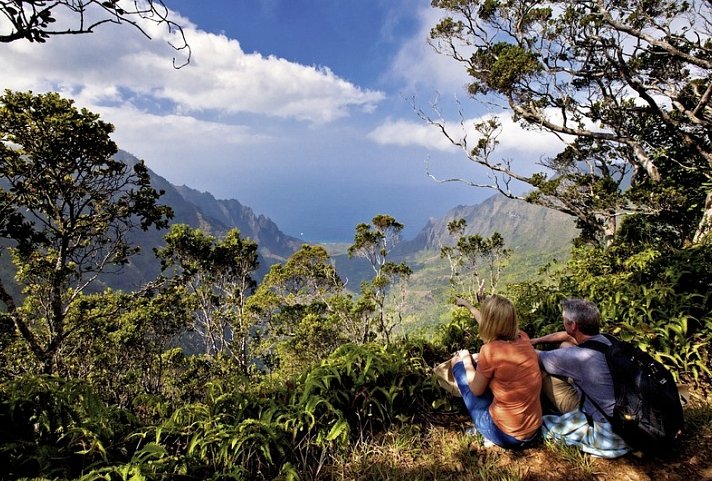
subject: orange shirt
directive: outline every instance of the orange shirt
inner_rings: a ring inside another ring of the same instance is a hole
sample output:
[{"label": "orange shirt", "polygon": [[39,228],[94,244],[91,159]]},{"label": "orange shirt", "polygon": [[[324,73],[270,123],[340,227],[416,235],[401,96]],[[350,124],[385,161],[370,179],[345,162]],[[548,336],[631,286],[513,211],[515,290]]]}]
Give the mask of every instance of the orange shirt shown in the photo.
[{"label": "orange shirt", "polygon": [[520,440],[526,439],[533,435],[542,422],[542,411],[540,399],[541,383],[541,375],[537,355],[526,333],[519,331],[517,339],[510,341],[495,340],[483,345],[480,350],[476,368],[478,374],[490,379],[488,386],[493,395],[493,401],[489,408],[494,423],[504,432]]}]

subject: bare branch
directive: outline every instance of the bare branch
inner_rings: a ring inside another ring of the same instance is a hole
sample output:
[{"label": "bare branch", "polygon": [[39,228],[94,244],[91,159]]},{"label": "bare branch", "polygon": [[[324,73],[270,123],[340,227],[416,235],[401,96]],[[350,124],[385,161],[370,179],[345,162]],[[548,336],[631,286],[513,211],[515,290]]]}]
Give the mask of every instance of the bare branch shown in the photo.
[{"label": "bare branch", "polygon": [[[179,62],[173,57],[174,68],[181,68],[190,62],[191,50],[181,26],[171,19],[170,12],[162,0],[129,1],[111,0],[0,0],[0,16],[4,17],[9,25],[9,31],[0,31],[0,43],[8,43],[24,39],[31,42],[45,43],[50,37],[89,34],[105,24],[127,24],[134,28],[147,38],[151,37],[144,26],[146,22],[165,27],[168,32],[176,36],[177,42],[167,42],[174,50],[183,54],[184,59]],[[58,15],[66,14],[70,18],[69,25],[64,24],[55,26]]]}]

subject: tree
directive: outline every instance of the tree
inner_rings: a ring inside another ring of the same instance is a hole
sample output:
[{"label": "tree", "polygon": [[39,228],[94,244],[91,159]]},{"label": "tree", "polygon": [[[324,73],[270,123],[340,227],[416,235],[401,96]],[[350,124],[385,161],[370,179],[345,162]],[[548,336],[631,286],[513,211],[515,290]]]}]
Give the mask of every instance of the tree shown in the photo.
[{"label": "tree", "polygon": [[131,167],[110,157],[118,150],[109,136],[114,126],[100,120],[98,115],[73,107],[73,101],[52,93],[39,95],[6,91],[0,99],[0,237],[12,242],[11,254],[17,269],[16,279],[23,288],[24,300],[12,294],[5,279],[0,279],[0,297],[14,325],[45,372],[52,372],[56,355],[64,341],[81,327],[96,321],[95,313],[83,311],[69,330],[67,324],[68,313],[77,306],[81,294],[92,287],[100,273],[117,272],[138,249],[128,244],[126,234],[136,228],[165,227],[172,212],[170,208],[157,204],[160,194],[151,187],[148,171],[142,161]]},{"label": "tree", "polygon": [[165,26],[169,32],[176,34],[180,41],[176,44],[170,44],[175,50],[185,52],[185,61],[180,66],[187,64],[190,60],[190,48],[187,43],[181,26],[171,20],[169,11],[162,0],[146,0],[129,2],[114,0],[0,0],[0,43],[7,43],[19,40],[42,43],[51,37],[63,35],[72,35],[92,33],[97,28],[107,23],[128,24],[139,30],[145,37],[150,38],[142,23],[146,22]]},{"label": "tree", "polygon": [[161,261],[163,271],[172,270],[171,283],[185,286],[193,298],[195,309],[193,331],[201,336],[206,354],[228,353],[236,359],[243,372],[247,372],[249,361],[248,345],[250,336],[250,324],[245,311],[247,299],[257,284],[252,277],[258,266],[257,244],[249,238],[242,238],[238,229],[232,228],[221,240],[183,224],[172,225],[165,237],[166,245],[155,252]]},{"label": "tree", "polygon": [[[489,281],[489,292],[495,293],[501,272],[505,264],[506,259],[511,255],[511,250],[505,248],[504,239],[497,231],[489,238],[484,238],[479,235],[465,235],[467,224],[465,219],[456,219],[448,223],[448,231],[451,236],[457,236],[456,246],[441,246],[441,257],[447,258],[451,267],[450,283],[456,293],[480,301],[484,298],[484,294],[487,281]],[[486,276],[480,271],[484,269],[488,270]]]},{"label": "tree", "polygon": [[319,362],[340,345],[348,341],[347,328],[350,316],[350,301],[344,293],[344,284],[338,275],[327,252],[323,247],[304,244],[283,264],[273,265],[248,303],[250,312],[258,319],[257,324],[261,326],[263,341],[263,350],[268,358],[276,352],[279,356],[278,362],[282,368],[292,369]]},{"label": "tree", "polygon": [[[375,274],[372,280],[363,283],[361,287],[364,302],[373,302],[376,315],[376,329],[385,339],[389,344],[392,331],[402,320],[402,312],[406,294],[405,283],[413,272],[405,263],[395,263],[388,260],[388,255],[399,240],[404,225],[396,221],[391,215],[376,215],[372,220],[372,225],[362,223],[357,225],[353,243],[348,250],[349,257],[357,256],[364,258],[369,262]],[[394,311],[389,314],[386,307],[387,293],[394,286],[399,288],[393,291]],[[361,342],[366,342],[370,336],[370,323],[368,318],[364,317]],[[361,312],[369,311],[362,306]]]},{"label": "tree", "polygon": [[[183,286],[165,286],[165,289],[151,289],[128,293],[110,290],[81,296],[67,317],[67,325],[71,328],[78,322],[76,334],[64,342],[57,358],[56,374],[69,379],[81,379],[90,383],[93,389],[111,405],[141,410],[140,404],[145,403],[147,396],[161,396],[174,381],[167,378],[175,374],[168,370],[165,353],[175,345],[179,335],[184,331],[191,314],[189,296]],[[85,312],[96,312],[96,321],[89,325],[80,321]]]},{"label": "tree", "polygon": [[438,51],[462,63],[472,79],[467,91],[475,98],[490,102],[500,101],[524,127],[546,130],[570,142],[559,156],[543,161],[549,172],[526,174],[510,160],[497,160],[493,154],[501,124],[494,118],[476,125],[481,137],[474,146],[448,132],[442,119],[424,118],[442,129],[453,143],[463,148],[471,160],[491,170],[493,182],[485,184],[515,199],[509,183],[516,179],[537,189],[527,200],[574,215],[592,234],[609,242],[618,225],[617,218],[632,213],[659,215],[663,206],[643,203],[641,199],[625,196],[628,186],[659,183],[671,175],[663,164],[676,163],[697,182],[689,186],[706,198],[706,208],[698,210],[696,232],[690,237],[700,243],[712,229],[712,191],[698,180],[712,174],[712,108],[709,102],[712,95],[712,44],[710,39],[712,4],[706,1],[679,2],[670,0],[584,1],[434,0],[432,5],[449,13],[431,32],[432,43]]}]

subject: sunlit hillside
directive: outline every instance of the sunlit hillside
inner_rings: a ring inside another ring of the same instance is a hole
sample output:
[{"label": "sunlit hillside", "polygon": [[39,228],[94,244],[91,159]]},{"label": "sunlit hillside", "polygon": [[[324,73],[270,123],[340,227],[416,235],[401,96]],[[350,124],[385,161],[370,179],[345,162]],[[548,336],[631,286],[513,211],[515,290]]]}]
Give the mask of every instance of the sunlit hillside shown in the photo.
[{"label": "sunlit hillside", "polygon": [[[413,240],[405,240],[396,246],[392,254],[393,259],[406,262],[414,271],[409,281],[404,323],[399,330],[402,334],[417,332],[429,337],[437,325],[448,320],[451,308],[450,267],[448,261],[441,256],[440,247],[455,244],[457,239],[448,234],[447,225],[451,220],[464,219],[467,223],[466,235],[477,235],[488,237],[497,232],[503,236],[506,247],[512,251],[511,257],[506,261],[497,286],[503,292],[508,284],[536,279],[541,269],[549,263],[568,259],[573,238],[578,234],[570,217],[555,211],[498,195],[494,195],[480,204],[469,206],[458,206],[450,210],[441,218],[430,220]],[[365,260],[358,258],[348,258],[347,251],[349,244],[327,244],[326,248],[333,258],[338,272],[348,283],[349,288],[357,292],[361,281],[373,277],[374,272]]]}]

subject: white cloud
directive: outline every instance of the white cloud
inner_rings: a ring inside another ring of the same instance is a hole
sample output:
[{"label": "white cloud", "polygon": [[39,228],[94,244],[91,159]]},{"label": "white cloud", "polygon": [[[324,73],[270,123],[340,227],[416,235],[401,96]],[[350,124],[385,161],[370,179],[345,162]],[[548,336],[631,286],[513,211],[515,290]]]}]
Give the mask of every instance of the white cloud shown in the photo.
[{"label": "white cloud", "polygon": [[[415,122],[400,120],[388,120],[369,133],[369,138],[375,142],[382,145],[417,146],[424,147],[430,150],[448,152],[454,152],[459,148],[454,146],[437,127],[429,125],[424,122]],[[557,152],[561,150],[563,143],[553,134],[534,129],[525,129],[513,121],[510,115],[504,114],[496,116],[501,125],[501,131],[497,139],[499,143],[498,149],[502,156],[527,154],[528,158],[537,158]],[[468,119],[463,123],[465,129],[458,122],[444,122],[445,128],[455,141],[460,141],[466,134],[469,146],[474,146],[480,136],[474,129],[475,124],[491,118],[490,114],[478,118]]]},{"label": "white cloud", "polygon": [[445,137],[439,130],[422,122],[418,123],[404,120],[388,120],[382,124],[368,134],[368,138],[381,145],[414,146],[424,147],[430,150],[449,151],[458,150]]},{"label": "white cloud", "polygon": [[167,41],[177,42],[176,38],[162,27],[148,24],[145,30],[154,38],[150,41],[129,25],[106,25],[98,28],[94,34],[51,38],[46,44],[31,44],[22,40],[0,46],[3,68],[0,74],[0,85],[6,88],[37,91],[60,90],[76,95],[81,92],[83,97],[95,104],[116,102],[123,98],[128,102],[158,102],[171,105],[175,113],[190,115],[210,111],[225,115],[244,113],[321,123],[348,116],[352,109],[371,111],[385,96],[382,92],[364,89],[340,78],[328,69],[302,65],[279,58],[243,52],[237,40],[199,30],[186,19],[175,17],[176,21],[184,26],[184,32],[192,50],[191,63],[180,69],[174,69],[171,60],[175,56],[180,64],[180,54],[171,49]]},{"label": "white cloud", "polygon": [[[170,114],[166,115],[158,115],[139,110],[131,105],[121,105],[117,107],[95,106],[91,110],[101,115],[102,120],[111,123],[115,126],[115,132],[110,136],[120,148],[146,160],[153,170],[175,182],[193,184],[200,176],[209,177],[212,170],[208,165],[224,165],[239,157],[239,153],[251,146],[260,146],[277,140],[248,126],[227,124],[208,120],[201,120],[190,116]],[[76,100],[76,104],[81,107],[85,106],[83,97],[79,96]]]},{"label": "white cloud", "polygon": [[[226,145],[258,143],[270,140],[269,136],[252,131],[249,127],[202,120],[188,116],[176,115],[158,115],[140,111],[129,105],[119,107],[97,107],[97,112],[101,114],[102,119],[114,124],[117,128],[117,132],[112,137],[122,145],[124,140],[141,137],[150,138],[157,148],[162,148],[168,143],[173,142],[177,139],[190,139],[191,146],[198,150],[203,148],[212,147],[217,143]],[[76,102],[81,105],[81,97]]]},{"label": "white cloud", "polygon": [[437,53],[428,42],[431,30],[443,16],[444,11],[431,7],[427,2],[420,8],[417,15],[420,25],[414,35],[403,44],[396,57],[390,71],[389,76],[403,82],[406,86],[407,91],[416,91],[463,92],[468,82],[468,77],[462,64],[445,55]]}]

